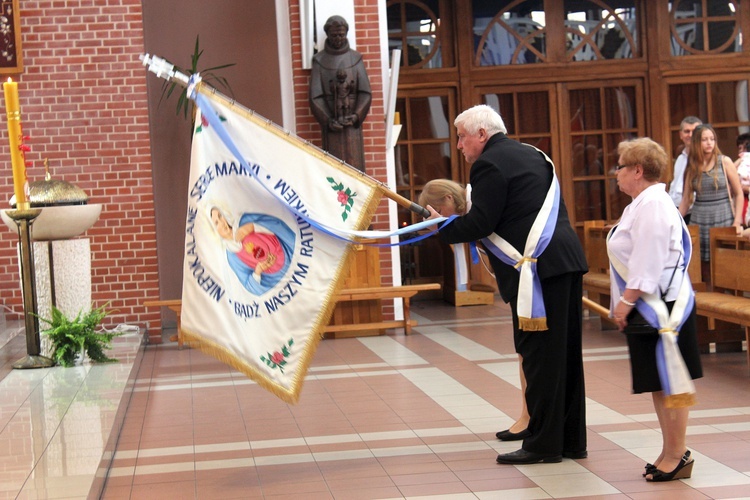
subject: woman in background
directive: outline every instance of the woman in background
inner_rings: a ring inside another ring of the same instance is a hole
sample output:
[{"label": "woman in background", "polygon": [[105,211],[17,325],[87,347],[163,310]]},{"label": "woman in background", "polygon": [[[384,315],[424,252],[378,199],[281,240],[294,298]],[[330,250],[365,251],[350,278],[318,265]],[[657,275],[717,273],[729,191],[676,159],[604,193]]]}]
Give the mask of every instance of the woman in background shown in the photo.
[{"label": "woman in background", "polygon": [[716,143],[716,133],[710,124],[701,124],[693,132],[685,175],[683,197],[679,207],[680,212],[684,217],[690,208],[691,202],[694,200],[690,222],[699,226],[700,230],[702,279],[706,282],[710,282],[710,275],[708,263],[710,258],[710,245],[709,232],[711,227],[725,227],[734,226],[740,235],[742,228],[742,210],[744,198],[737,171],[731,158],[722,154]]}]

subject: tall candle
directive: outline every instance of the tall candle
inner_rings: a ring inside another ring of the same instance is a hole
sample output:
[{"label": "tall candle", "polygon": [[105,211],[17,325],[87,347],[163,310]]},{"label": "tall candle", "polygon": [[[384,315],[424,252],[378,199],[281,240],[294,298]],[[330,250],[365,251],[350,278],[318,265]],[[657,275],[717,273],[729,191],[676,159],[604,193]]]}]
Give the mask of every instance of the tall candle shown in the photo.
[{"label": "tall candle", "polygon": [[22,137],[20,108],[17,83],[8,78],[7,82],[3,84],[7,117],[8,121],[8,130],[12,167],[14,190],[16,201],[16,208],[21,209],[25,209],[29,208],[25,192],[25,185],[27,180],[24,156],[20,148]]}]

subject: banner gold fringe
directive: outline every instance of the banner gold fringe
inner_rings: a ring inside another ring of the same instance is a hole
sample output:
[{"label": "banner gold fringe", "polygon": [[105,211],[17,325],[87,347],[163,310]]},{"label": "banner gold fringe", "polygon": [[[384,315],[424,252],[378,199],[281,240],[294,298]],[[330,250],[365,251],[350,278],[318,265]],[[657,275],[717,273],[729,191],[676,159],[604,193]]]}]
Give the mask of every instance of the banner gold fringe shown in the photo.
[{"label": "banner gold fringe", "polygon": [[534,318],[527,318],[519,317],[519,329],[525,331],[544,331],[548,330],[547,324],[546,317]]},{"label": "banner gold fringe", "polygon": [[[211,99],[216,101],[228,107],[249,121],[283,139],[288,143],[323,161],[332,166],[361,181],[369,184],[382,194],[390,197],[395,194],[386,185],[361,171],[349,165],[306,140],[284,129],[272,121],[263,117],[254,111],[249,109],[201,82],[196,87],[197,91]],[[363,230],[364,228],[357,227],[357,230]]]},{"label": "banner gold fringe", "polygon": [[[348,244],[326,295],[321,302],[322,306],[309,334],[305,337],[306,343],[289,388],[275,382],[259,369],[242,359],[225,347],[203,337],[199,334],[183,328],[182,332],[184,341],[189,345],[238,370],[287,403],[296,404],[299,400],[301,389],[313,356],[322,337],[321,333],[330,320],[337,303],[335,298],[344,287],[348,272],[353,244]],[[370,185],[372,189],[369,198],[364,200],[359,219],[353,226],[355,230],[364,230],[369,226],[383,196],[393,197],[384,184],[356,170],[326,153],[310,143],[284,130],[269,120],[261,119],[257,114],[222,95],[210,87],[206,88],[200,83],[197,88],[201,93],[231,108],[250,121],[265,128],[295,146],[336,168]],[[191,306],[183,300],[183,308]]]},{"label": "banner gold fringe", "polygon": [[291,404],[296,404],[299,400],[302,387],[312,359],[322,338],[321,332],[329,322],[337,303],[335,298],[343,287],[348,272],[350,257],[353,245],[348,245],[336,273],[337,278],[332,281],[332,286],[323,302],[325,306],[321,308],[320,313],[307,337],[303,352],[289,388],[274,382],[268,376],[246,361],[231,352],[225,347],[207,339],[191,331],[182,328],[183,339],[186,344],[236,369],[285,402]]},{"label": "banner gold fringe", "polygon": [[676,409],[683,408],[695,405],[697,402],[696,395],[693,393],[685,393],[681,394],[677,394],[668,396],[665,397],[665,408],[672,408]]},{"label": "banner gold fringe", "polygon": [[[306,338],[307,342],[289,389],[273,381],[262,372],[224,347],[209,340],[194,332],[182,328],[183,339],[186,344],[238,370],[267,390],[289,404],[296,404],[299,399],[303,383],[313,357],[322,338],[322,331],[329,322],[337,303],[335,298],[343,288],[348,274],[353,246],[349,244],[342,257],[327,295],[322,302],[324,305],[315,321],[310,333]],[[379,189],[373,189],[373,195],[366,205],[367,209],[362,211],[360,221],[356,226],[368,226],[377,208],[381,195]]]}]

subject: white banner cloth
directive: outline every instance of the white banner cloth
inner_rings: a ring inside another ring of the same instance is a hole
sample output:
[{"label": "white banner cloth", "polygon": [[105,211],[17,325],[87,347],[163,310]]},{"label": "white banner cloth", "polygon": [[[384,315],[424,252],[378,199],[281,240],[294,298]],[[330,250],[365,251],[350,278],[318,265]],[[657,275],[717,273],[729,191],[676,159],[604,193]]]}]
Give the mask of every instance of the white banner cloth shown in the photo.
[{"label": "white banner cloth", "polygon": [[[181,317],[183,335],[188,342],[236,368],[287,402],[296,403],[310,362],[319,341],[321,329],[328,323],[335,303],[333,299],[347,274],[346,263],[351,244],[319,231],[291,209],[331,227],[347,231],[366,229],[381,195],[380,187],[370,179],[322,154],[319,150],[259,119],[245,109],[215,97],[202,101],[193,136],[188,201]],[[235,158],[225,144],[226,137],[230,138],[243,157],[242,163]],[[219,134],[222,127],[226,133],[224,141]]]}]

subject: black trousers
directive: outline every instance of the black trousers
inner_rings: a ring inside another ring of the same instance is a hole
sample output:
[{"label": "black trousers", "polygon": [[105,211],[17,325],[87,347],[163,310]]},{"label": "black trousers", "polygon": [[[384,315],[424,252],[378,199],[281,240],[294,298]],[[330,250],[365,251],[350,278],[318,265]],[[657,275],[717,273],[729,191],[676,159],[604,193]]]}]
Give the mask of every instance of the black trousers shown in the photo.
[{"label": "black trousers", "polygon": [[586,431],[585,393],[582,352],[582,273],[575,272],[554,277],[541,281],[548,326],[548,331],[519,331],[516,298],[511,301],[513,319],[515,348],[523,358],[523,370],[527,383],[525,397],[530,416],[529,430],[532,435],[524,440],[522,448],[526,451],[547,454],[560,454],[564,452],[577,452],[585,450],[587,445]]}]

